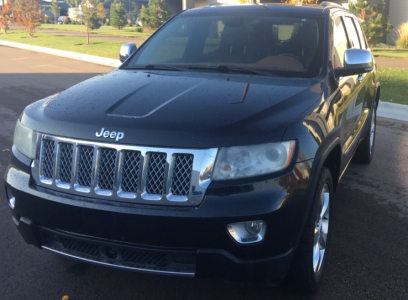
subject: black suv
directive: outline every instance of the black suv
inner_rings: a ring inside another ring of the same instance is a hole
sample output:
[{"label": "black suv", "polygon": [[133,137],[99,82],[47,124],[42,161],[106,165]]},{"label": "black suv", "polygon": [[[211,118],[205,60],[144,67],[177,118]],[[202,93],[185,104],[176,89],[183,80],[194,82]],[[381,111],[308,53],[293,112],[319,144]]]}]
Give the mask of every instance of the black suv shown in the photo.
[{"label": "black suv", "polygon": [[330,213],[336,187],[352,158],[368,164],[373,156],[377,107],[380,89],[376,67],[357,18],[346,10],[329,2],[318,6],[257,5],[216,6],[185,11],[175,16],[158,30],[135,52],[128,43],[121,48],[122,65],[114,71],[91,79],[26,107],[16,125],[12,159],[5,176],[7,197],[14,221],[26,242],[40,248],[85,261],[124,269],[158,273],[202,277],[217,277],[242,281],[279,283],[288,275],[306,289],[315,290],[322,278],[332,228]]}]

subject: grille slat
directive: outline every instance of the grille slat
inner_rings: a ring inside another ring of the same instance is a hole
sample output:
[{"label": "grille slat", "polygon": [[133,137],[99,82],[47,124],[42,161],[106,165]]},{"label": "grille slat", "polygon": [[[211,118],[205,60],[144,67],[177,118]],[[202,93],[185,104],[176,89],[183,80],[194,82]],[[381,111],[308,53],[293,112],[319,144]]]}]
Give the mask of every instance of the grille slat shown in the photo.
[{"label": "grille slat", "polygon": [[155,152],[157,153],[150,153],[147,172],[146,187],[146,192],[149,194],[159,195],[165,193],[165,177],[166,157],[167,157],[166,153],[161,153]]},{"label": "grille slat", "polygon": [[87,187],[91,187],[92,178],[93,162],[94,149],[93,147],[85,146],[79,146],[79,156],[77,170],[77,183],[82,186]]},{"label": "grille slat", "polygon": [[100,158],[99,162],[98,175],[98,187],[105,190],[113,190],[114,184],[116,165],[116,161],[117,151],[113,149],[102,149]]},{"label": "grille slat", "polygon": [[[187,152],[183,149],[152,148],[123,145],[113,145],[106,143],[94,143],[77,140],[40,135],[41,145],[36,162],[32,167],[34,179],[38,184],[56,190],[63,189],[67,193],[100,199],[138,203],[147,204],[146,200],[159,205],[197,205],[202,201],[206,187],[202,187],[201,174],[207,178],[211,179],[212,166],[213,162],[205,161],[207,153],[212,153],[211,158],[215,158],[217,149],[197,150],[192,149]],[[193,169],[197,164],[201,169]],[[206,178],[206,186],[210,183]]]},{"label": "grille slat", "polygon": [[57,179],[64,183],[71,183],[72,179],[72,165],[73,149],[73,145],[71,144],[64,143],[60,143],[60,151],[58,160]]},{"label": "grille slat", "polygon": [[42,154],[41,165],[41,175],[47,178],[52,179],[54,178],[54,168],[55,150],[54,145],[55,145],[54,141],[48,140],[44,140],[43,143],[42,151],[41,156]]},{"label": "grille slat", "polygon": [[176,161],[172,181],[171,191],[173,195],[180,196],[188,196],[189,194],[193,164],[193,155],[187,154],[176,154]]},{"label": "grille slat", "polygon": [[141,156],[140,152],[134,151],[125,151],[124,163],[122,176],[121,181],[121,188],[124,192],[135,193],[137,192],[139,181],[139,176]]}]

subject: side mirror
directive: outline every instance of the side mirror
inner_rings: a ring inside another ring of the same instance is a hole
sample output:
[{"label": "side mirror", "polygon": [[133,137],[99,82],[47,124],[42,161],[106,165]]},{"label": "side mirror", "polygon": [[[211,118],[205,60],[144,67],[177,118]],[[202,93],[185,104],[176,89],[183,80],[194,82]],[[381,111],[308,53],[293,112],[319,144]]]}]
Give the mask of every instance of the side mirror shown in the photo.
[{"label": "side mirror", "polygon": [[123,44],[120,49],[120,53],[119,58],[122,63],[134,52],[135,52],[137,48],[135,44],[131,43],[127,43],[129,44]]},{"label": "side mirror", "polygon": [[349,49],[345,51],[344,62],[344,68],[335,68],[334,73],[335,77],[339,77],[355,75],[367,73],[373,70],[374,66],[373,58],[370,51],[359,49]]}]

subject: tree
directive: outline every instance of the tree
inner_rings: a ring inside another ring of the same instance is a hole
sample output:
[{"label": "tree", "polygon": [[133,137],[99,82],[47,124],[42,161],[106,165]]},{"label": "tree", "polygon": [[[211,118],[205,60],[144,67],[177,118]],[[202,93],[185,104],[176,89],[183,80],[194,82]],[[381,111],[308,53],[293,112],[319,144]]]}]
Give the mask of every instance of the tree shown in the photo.
[{"label": "tree", "polygon": [[387,34],[391,31],[393,27],[389,21],[389,17],[384,17],[383,13],[385,6],[384,0],[381,3],[372,7],[370,5],[370,0],[357,0],[356,4],[350,3],[349,6],[350,10],[357,15],[357,17],[363,20],[362,27],[367,39],[367,42],[371,45],[384,42]]},{"label": "tree", "polygon": [[106,17],[107,11],[104,7],[103,3],[99,3],[97,6],[97,17],[103,20]]},{"label": "tree", "polygon": [[14,20],[12,6],[10,1],[6,1],[8,2],[3,5],[4,6],[0,6],[0,29],[2,29],[7,35],[7,31],[9,28],[10,23]]},{"label": "tree", "polygon": [[148,7],[142,6],[141,13],[141,20],[144,26],[154,29],[158,28],[168,20],[173,14],[173,12],[169,5],[163,0],[149,0]]},{"label": "tree", "polygon": [[78,7],[78,0],[65,0],[65,1],[71,8],[76,7]]},{"label": "tree", "polygon": [[41,25],[41,6],[39,2],[35,0],[17,0],[14,4],[13,9],[16,22],[21,26],[29,33],[30,37],[34,37],[35,29]]},{"label": "tree", "polygon": [[57,0],[52,0],[52,5],[51,3],[50,9],[54,16],[55,25],[57,22],[57,21],[59,14],[60,10],[60,6],[58,5]]},{"label": "tree", "polygon": [[137,20],[139,16],[139,9],[136,3],[134,2],[132,2],[132,8],[133,8],[131,12],[131,15],[135,18],[133,19]]},{"label": "tree", "polygon": [[99,0],[84,0],[81,4],[82,12],[81,19],[84,23],[86,27],[87,31],[87,43],[89,46],[89,35],[90,31],[97,29],[99,29],[101,26],[98,16],[98,8]]},{"label": "tree", "polygon": [[127,24],[126,15],[126,11],[124,6],[119,0],[115,0],[113,4],[111,5],[110,14],[110,25],[116,28],[120,29],[126,25]]}]

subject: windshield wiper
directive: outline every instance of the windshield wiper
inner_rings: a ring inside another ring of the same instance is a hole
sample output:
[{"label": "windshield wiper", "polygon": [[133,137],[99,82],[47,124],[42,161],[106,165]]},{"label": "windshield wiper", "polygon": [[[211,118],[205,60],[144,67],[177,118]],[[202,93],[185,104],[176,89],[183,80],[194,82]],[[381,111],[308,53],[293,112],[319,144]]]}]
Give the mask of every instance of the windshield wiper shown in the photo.
[{"label": "windshield wiper", "polygon": [[139,66],[133,66],[129,67],[128,65],[125,69],[135,69],[152,70],[164,70],[181,71],[185,71],[182,69],[173,67],[165,65],[159,65],[147,64],[149,65]]},{"label": "windshield wiper", "polygon": [[243,73],[248,74],[265,76],[266,75],[270,75],[263,72],[256,70],[245,68],[227,65],[218,65],[214,66],[206,65],[188,65],[189,69],[204,70],[215,70],[221,72],[232,72]]}]

